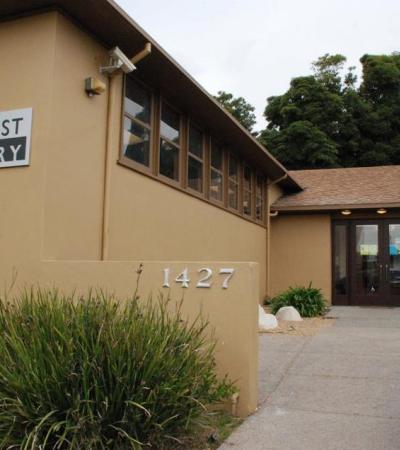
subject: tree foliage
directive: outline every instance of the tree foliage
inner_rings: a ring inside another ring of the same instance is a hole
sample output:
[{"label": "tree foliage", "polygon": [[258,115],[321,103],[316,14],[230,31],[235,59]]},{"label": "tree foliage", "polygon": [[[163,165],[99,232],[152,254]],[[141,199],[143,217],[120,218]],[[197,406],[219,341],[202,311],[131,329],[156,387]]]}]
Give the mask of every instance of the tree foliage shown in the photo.
[{"label": "tree foliage", "polygon": [[260,141],[279,159],[290,169],[363,166],[393,164],[400,164],[400,54],[388,55],[364,55],[360,60],[362,67],[362,79],[358,88],[354,67],[349,67],[344,74],[345,57],[339,54],[333,55],[325,54],[312,63],[313,75],[293,79],[287,92],[282,95],[268,98],[264,115],[269,124],[259,135]]},{"label": "tree foliage", "polygon": [[249,132],[253,132],[253,128],[256,123],[256,117],[254,113],[255,108],[242,97],[234,97],[233,94],[223,91],[219,91],[217,96],[213,97],[221,104],[221,106],[225,109],[237,119]]}]

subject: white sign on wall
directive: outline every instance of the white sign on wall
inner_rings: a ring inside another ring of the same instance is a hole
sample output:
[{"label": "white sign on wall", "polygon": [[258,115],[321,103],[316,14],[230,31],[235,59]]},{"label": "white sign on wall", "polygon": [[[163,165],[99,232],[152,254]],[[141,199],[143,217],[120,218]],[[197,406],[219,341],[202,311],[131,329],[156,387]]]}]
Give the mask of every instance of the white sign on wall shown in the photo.
[{"label": "white sign on wall", "polygon": [[29,165],[29,160],[32,122],[32,108],[23,109],[8,111],[0,111],[0,168],[8,167]]}]

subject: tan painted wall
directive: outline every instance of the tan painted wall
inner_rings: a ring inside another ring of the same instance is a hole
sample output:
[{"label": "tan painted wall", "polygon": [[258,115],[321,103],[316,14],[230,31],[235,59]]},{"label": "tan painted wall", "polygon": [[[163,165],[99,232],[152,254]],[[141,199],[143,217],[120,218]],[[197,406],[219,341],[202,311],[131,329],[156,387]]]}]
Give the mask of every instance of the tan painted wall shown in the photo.
[{"label": "tan painted wall", "polygon": [[107,130],[106,126],[108,98],[106,94],[89,99],[84,90],[84,79],[91,76],[99,78],[105,83],[108,79],[99,75],[99,67],[108,61],[107,51],[89,36],[59,14],[55,17],[56,25],[56,42],[53,63],[53,86],[51,98],[52,111],[50,124],[51,130],[47,162],[45,196],[45,226],[43,256],[52,259],[100,259],[100,253],[102,221],[104,166]]},{"label": "tan painted wall", "polygon": [[267,244],[266,242],[267,248],[266,273],[266,293],[263,299],[271,297],[272,285],[272,281],[271,279],[272,275],[271,270],[272,266],[271,257],[271,245],[272,233],[271,235],[273,217],[271,215],[271,210],[273,214],[271,206],[277,199],[283,195],[283,191],[277,184],[273,184],[273,180],[270,180],[268,185],[267,198]]},{"label": "tan painted wall", "polygon": [[321,288],[327,300],[331,304],[331,231],[329,215],[280,215],[272,219],[270,267],[271,277],[271,296],[275,295],[291,286],[298,285],[307,285],[312,281],[314,287]]},{"label": "tan painted wall", "polygon": [[[248,222],[180,192],[121,166],[113,166],[113,170],[111,186],[109,259],[125,260],[130,258],[152,260],[162,255],[164,259],[198,261],[205,260],[254,261],[259,264],[261,275],[266,273],[266,232],[264,228]],[[259,293],[265,293],[265,276],[260,276]]]},{"label": "tan painted wall", "polygon": [[[85,77],[99,76],[99,66],[107,61],[107,51],[95,41],[58,13],[47,13],[0,24],[0,60],[6,61],[10,70],[0,70],[0,111],[33,106],[33,123],[31,153],[31,165],[27,167],[0,169],[0,272],[2,285],[10,282],[13,268],[18,272],[17,284],[38,282],[58,285],[65,289],[77,287],[83,289],[92,284],[111,286],[123,294],[131,287],[132,267],[136,267],[139,261],[148,261],[148,277],[142,288],[147,292],[158,287],[163,267],[168,264],[155,261],[181,261],[175,268],[191,267],[194,279],[198,269],[205,265],[217,268],[224,264],[238,268],[231,288],[225,291],[218,286],[216,275],[211,289],[189,288],[185,300],[190,316],[197,314],[200,304],[209,316],[219,338],[218,369],[238,380],[241,391],[239,410],[240,415],[248,414],[256,408],[257,376],[257,303],[266,291],[266,229],[258,226],[118,165],[121,107],[121,76],[112,80],[110,110],[112,125],[107,136],[108,94],[89,99],[83,91]],[[214,261],[242,261],[244,264],[218,263]],[[109,261],[100,261],[103,254]]]},{"label": "tan painted wall", "polygon": [[46,187],[46,162],[49,145],[51,110],[51,94],[53,87],[53,75],[56,29],[55,15],[48,14],[0,24],[0,60],[8,63],[0,71],[0,107],[2,111],[29,107],[33,105],[32,162],[30,167],[0,169],[0,235],[1,263],[15,264],[23,258],[38,259],[41,252],[43,237],[44,194]]},{"label": "tan painted wall", "polygon": [[146,176],[115,163],[119,156],[119,150],[121,123],[120,108],[122,100],[122,77],[115,77],[112,81],[112,89],[114,93],[111,109],[112,123],[110,139],[109,170],[109,208],[106,247],[107,259],[158,259],[160,254],[164,259],[211,260],[252,261],[258,263],[260,269],[259,292],[260,300],[265,296],[266,288],[267,233],[265,228],[252,223],[154,180]]},{"label": "tan painted wall", "polygon": [[[150,291],[156,294],[159,290],[166,293],[169,289],[162,289],[163,277],[163,269],[167,267],[171,269],[171,280],[185,268],[189,269],[189,274],[193,282],[185,292],[185,300],[183,304],[183,312],[190,318],[194,318],[201,314],[209,320],[211,329],[215,330],[218,341],[216,352],[218,374],[222,377],[228,373],[232,380],[236,380],[240,393],[237,413],[243,417],[254,411],[257,405],[258,377],[258,341],[257,337],[258,299],[258,266],[253,263],[199,262],[143,261],[144,267],[139,286],[139,293],[144,299]],[[19,279],[29,283],[39,283],[43,286],[61,286],[68,291],[77,290],[77,293],[87,293],[87,286],[100,287],[122,298],[132,295],[136,288],[136,271],[140,261],[43,261],[36,264],[23,263],[19,265]],[[197,289],[194,282],[198,277],[197,272],[203,266],[210,267],[213,271],[213,287],[209,289]],[[220,288],[224,277],[217,274],[221,267],[228,265],[236,270],[227,289]],[[172,307],[182,299],[182,290],[176,283],[171,282],[170,294],[173,301]],[[17,288],[13,288],[11,295],[17,292]],[[236,326],[240,319],[240,327]]]}]

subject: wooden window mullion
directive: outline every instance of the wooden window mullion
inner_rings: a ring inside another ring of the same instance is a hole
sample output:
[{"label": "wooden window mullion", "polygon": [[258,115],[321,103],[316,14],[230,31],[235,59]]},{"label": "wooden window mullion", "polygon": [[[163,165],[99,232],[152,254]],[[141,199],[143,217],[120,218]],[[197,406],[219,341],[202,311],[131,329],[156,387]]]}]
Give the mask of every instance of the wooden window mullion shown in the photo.
[{"label": "wooden window mullion", "polygon": [[181,143],[179,161],[180,159],[180,170],[181,184],[184,189],[187,189],[188,185],[187,175],[188,165],[189,143],[189,121],[187,117],[181,117]]},{"label": "wooden window mullion", "polygon": [[155,103],[153,119],[154,121],[154,131],[153,154],[153,169],[152,171],[154,175],[158,176],[159,172],[160,145],[161,139],[160,133],[161,113],[161,96],[159,93],[155,98]]}]

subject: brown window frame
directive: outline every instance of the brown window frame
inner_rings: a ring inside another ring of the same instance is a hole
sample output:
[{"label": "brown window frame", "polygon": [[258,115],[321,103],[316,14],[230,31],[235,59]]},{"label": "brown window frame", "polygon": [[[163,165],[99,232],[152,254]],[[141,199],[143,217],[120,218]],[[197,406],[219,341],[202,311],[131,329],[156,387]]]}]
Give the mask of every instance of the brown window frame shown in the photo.
[{"label": "brown window frame", "polygon": [[[226,205],[226,161],[225,155],[226,153],[224,147],[220,141],[212,136],[210,140],[209,156],[208,167],[208,195],[209,201],[214,204],[221,205]],[[221,175],[222,179],[221,188],[221,192],[222,196],[221,200],[215,198],[211,196],[211,189],[212,171],[216,172]],[[212,152],[213,144],[215,144],[221,151],[222,168],[220,170],[212,165]]]},{"label": "brown window frame", "polygon": [[[184,126],[183,113],[179,109],[175,107],[168,101],[164,97],[160,96],[159,98],[158,113],[158,134],[157,139],[158,143],[158,147],[155,153],[157,154],[156,171],[156,176],[161,178],[164,181],[173,185],[181,186],[183,178],[183,167],[182,160],[183,162],[184,144],[184,134],[183,130]],[[178,179],[173,179],[167,176],[160,173],[161,140],[163,140],[168,144],[178,149],[178,167],[177,171],[178,175]],[[161,130],[162,110],[163,104],[179,115],[179,146],[175,143],[161,134]]]},{"label": "brown window frame", "polygon": [[[206,135],[202,127],[200,127],[197,123],[190,119],[187,120],[186,145],[186,155],[185,162],[186,160],[185,173],[185,186],[189,192],[199,197],[204,198],[207,188],[206,177],[206,164],[207,158]],[[194,159],[202,164],[202,187],[201,191],[194,189],[189,186],[189,179],[188,175],[189,163],[189,157]],[[190,135],[191,125],[195,128],[201,133],[202,137],[202,143],[203,157],[202,159],[197,156],[190,151]]]},{"label": "brown window frame", "polygon": [[[268,193],[264,182],[263,189],[263,215],[262,220],[256,219],[256,184],[257,176],[261,175],[265,180],[266,176],[254,170],[251,163],[241,157],[235,152],[227,148],[221,140],[217,138],[202,126],[200,122],[190,117],[174,105],[160,93],[146,85],[141,79],[133,78],[135,82],[150,94],[151,102],[151,108],[150,127],[146,127],[150,132],[150,156],[149,167],[128,158],[123,154],[124,122],[125,114],[130,120],[134,120],[125,109],[126,98],[125,94],[126,86],[126,77],[124,77],[121,110],[121,119],[120,149],[118,163],[124,166],[205,202],[250,222],[266,228],[266,197]],[[159,173],[160,152],[161,138],[179,150],[178,165],[178,180],[174,180]],[[180,119],[179,126],[180,134],[179,145],[161,135],[161,114],[163,103],[179,115]],[[188,167],[189,157],[193,157],[203,163],[203,192],[192,189],[188,185]],[[238,163],[238,178],[236,182],[238,186],[238,209],[230,207],[229,202],[229,162],[230,154]],[[203,161],[189,151],[189,132],[191,123],[203,134]],[[245,214],[243,206],[244,194],[246,190],[244,186],[244,172],[246,166],[251,170],[251,215]],[[210,196],[211,176],[211,170],[217,171],[222,177],[222,199],[218,200]],[[211,166],[211,155],[213,142],[222,150],[222,170]],[[134,119],[141,126],[147,126],[139,120]]]},{"label": "brown window frame", "polygon": [[[257,222],[261,223],[265,223],[266,213],[265,215],[266,207],[266,179],[261,173],[257,172],[255,174],[255,200],[254,217]],[[257,202],[258,198],[261,198],[261,218],[257,218]],[[261,179],[261,197],[259,197],[258,192],[258,179]]]},{"label": "brown window frame", "polygon": [[[125,76],[123,80],[122,117],[120,139],[121,142],[120,147],[120,161],[134,169],[151,175],[154,171],[154,149],[155,127],[155,105],[156,105],[154,93],[152,90],[141,81],[134,78],[131,79],[150,95],[151,108],[150,115],[150,125],[145,123],[134,117],[126,111],[126,81],[129,76]],[[149,167],[125,156],[123,151],[124,133],[125,128],[124,125],[124,120],[126,116],[132,121],[149,130],[150,135],[149,144]]]},{"label": "brown window frame", "polygon": [[[227,205],[230,210],[240,213],[241,209],[241,162],[239,158],[233,152],[228,152],[227,165],[227,188],[228,192],[227,197]],[[237,208],[232,207],[229,202],[229,191],[231,182],[235,184],[237,188]],[[236,174],[237,178],[236,180],[230,177],[229,172],[230,174],[230,163],[232,157],[235,160],[237,165],[237,170]]]},{"label": "brown window frame", "polygon": [[[254,185],[254,171],[250,165],[245,162],[243,163],[242,172],[243,181],[242,184],[242,212],[244,216],[255,219],[254,196],[255,198]],[[250,193],[250,214],[246,214],[244,204],[245,198],[245,194]],[[246,183],[245,172],[246,168],[250,170],[250,189],[246,188]]]}]

